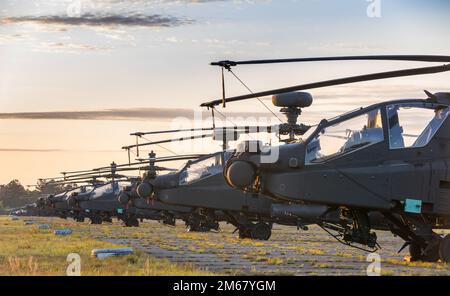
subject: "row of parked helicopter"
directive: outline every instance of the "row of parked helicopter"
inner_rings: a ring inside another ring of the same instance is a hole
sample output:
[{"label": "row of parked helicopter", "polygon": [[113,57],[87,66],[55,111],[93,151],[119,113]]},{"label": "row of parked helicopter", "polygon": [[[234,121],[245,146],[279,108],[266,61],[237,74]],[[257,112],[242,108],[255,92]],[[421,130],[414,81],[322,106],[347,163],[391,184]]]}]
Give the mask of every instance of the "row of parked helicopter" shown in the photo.
[{"label": "row of parked helicopter", "polygon": [[[387,101],[352,111],[312,126],[296,122],[302,110],[313,103],[313,97],[306,90],[381,79],[446,72],[450,70],[450,64],[436,66],[383,72],[318,82],[227,98],[223,79],[223,98],[202,104],[211,110],[213,117],[218,105],[272,95],[272,102],[286,117],[286,122],[275,126],[243,126],[184,129],[133,133],[137,140],[147,135],[188,132],[207,132],[207,134],[141,143],[124,147],[128,151],[145,146],[210,137],[223,141],[223,150],[205,155],[184,155],[158,157],[152,152],[144,159],[82,171],[64,172],[61,178],[44,179],[54,184],[82,184],[63,193],[39,198],[36,203],[15,211],[15,214],[30,214],[67,217],[80,221],[88,219],[95,225],[118,217],[127,226],[138,226],[143,219],[157,220],[173,226],[177,219],[184,221],[189,231],[219,231],[219,222],[226,222],[235,226],[240,238],[269,240],[274,223],[306,229],[315,223],[341,243],[367,251],[373,251],[380,248],[375,230],[390,231],[405,241],[400,251],[408,246],[412,260],[437,261],[450,262],[450,236],[438,234],[435,229],[450,229],[450,93],[426,93],[426,99],[407,99]],[[222,67],[222,80],[224,71],[240,65],[270,64],[274,63],[371,60],[380,61],[450,62],[449,56],[359,56],[240,61],[223,61],[211,64]],[[235,149],[228,149],[228,141],[236,141],[240,135],[262,132],[277,134],[282,144],[276,147],[253,141],[244,141]],[[407,122],[400,114],[402,110],[417,112],[417,118],[423,118],[423,112],[430,114],[423,127],[416,128],[416,134],[407,134],[414,122]],[[181,160],[187,161],[182,169],[174,170],[158,165]],[[279,156],[273,161],[264,160],[276,148]],[[124,172],[140,172],[138,177],[124,176]]]}]

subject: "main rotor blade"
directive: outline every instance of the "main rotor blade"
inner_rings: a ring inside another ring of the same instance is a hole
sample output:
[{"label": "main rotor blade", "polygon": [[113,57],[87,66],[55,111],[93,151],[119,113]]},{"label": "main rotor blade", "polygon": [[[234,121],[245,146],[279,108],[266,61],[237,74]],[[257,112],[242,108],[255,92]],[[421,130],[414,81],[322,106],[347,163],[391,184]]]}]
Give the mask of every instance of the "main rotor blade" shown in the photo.
[{"label": "main rotor blade", "polygon": [[[139,166],[145,165],[145,162],[165,162],[182,160],[195,159],[200,158],[198,157],[205,156],[202,154],[196,154],[192,155],[182,155],[165,157],[153,158],[142,159],[142,161],[130,164],[133,166],[136,165],[141,165]],[[115,167],[119,168],[131,166],[128,164],[120,164]],[[97,168],[97,170],[108,168],[109,167],[104,167],[102,168]]]},{"label": "main rotor blade", "polygon": [[[85,173],[78,174],[72,175],[68,175],[64,177],[60,177],[65,180],[76,177],[89,176],[98,176],[104,174],[111,174],[111,170],[106,169],[106,167],[104,168],[98,169],[94,169]],[[133,167],[125,168],[119,167],[114,170],[115,172],[128,171],[139,170],[139,168],[137,167]],[[141,165],[142,165],[142,163],[138,163]]]},{"label": "main rotor blade", "polygon": [[53,180],[62,178],[64,178],[60,176],[58,177],[53,177],[43,178],[39,178],[38,181],[46,182],[50,180]]},{"label": "main rotor blade", "polygon": [[90,176],[80,177],[70,178],[65,180],[61,180],[52,182],[47,183],[49,184],[57,184],[61,182],[66,183],[66,182],[68,183],[76,181],[86,181],[103,178],[103,177],[99,175],[100,176]]},{"label": "main rotor blade", "polygon": [[164,130],[160,131],[144,132],[137,132],[129,134],[132,136],[137,136],[150,135],[157,134],[170,133],[185,132],[204,131],[209,131],[215,129],[211,127],[207,127],[209,128],[200,128],[182,129]]},{"label": "main rotor blade", "polygon": [[75,174],[80,173],[84,173],[92,171],[90,170],[80,170],[78,171],[73,171],[61,172],[62,175]]},{"label": "main rotor blade", "polygon": [[297,58],[277,59],[265,59],[257,60],[237,61],[223,60],[225,61],[213,62],[210,64],[213,66],[219,66],[227,68],[234,66],[241,65],[269,64],[282,63],[307,62],[330,61],[345,61],[366,60],[389,61],[406,61],[429,62],[442,62],[446,63],[450,62],[450,56],[434,55],[368,55],[366,56],[348,56],[326,57]]},{"label": "main rotor blade", "polygon": [[111,173],[111,170],[92,170],[90,171],[86,171],[86,173],[83,173],[71,175],[66,175],[65,177],[61,177],[59,178],[65,180],[76,177],[89,176],[95,176],[106,173]]},{"label": "main rotor blade", "polygon": [[[244,134],[253,133],[266,132],[271,133],[274,127],[272,126],[237,126],[233,127],[229,127],[219,128],[212,129],[216,132],[221,132],[225,135],[225,132],[229,132],[246,133]],[[122,149],[128,150],[132,148],[160,144],[172,142],[176,141],[180,141],[193,140],[203,138],[214,137],[214,134],[204,134],[200,135],[170,139],[157,141],[138,144],[126,146],[122,147]]]},{"label": "main rotor blade", "polygon": [[[128,178],[128,176],[117,174],[110,174],[110,173],[108,174],[95,175],[89,176],[84,176],[71,178],[65,179],[67,180],[62,180],[63,182],[67,182],[85,180],[95,180],[104,178],[109,179],[113,178],[114,177],[116,179]],[[51,182],[50,184],[52,184]]]},{"label": "main rotor blade", "polygon": [[[233,130],[250,129],[258,129],[263,127],[264,128],[264,126],[232,126],[230,127],[220,127],[212,128],[214,127],[202,128],[181,129],[167,130],[160,131],[142,132],[137,132],[129,134],[132,136],[136,136],[140,137],[146,135],[160,134],[167,133],[189,132],[202,131],[223,130],[228,130],[235,129]],[[269,126],[265,127],[266,128],[270,128]]]},{"label": "main rotor blade", "polygon": [[150,167],[152,166],[145,166],[143,167],[139,167],[139,170],[146,171],[151,170],[149,169],[153,169],[157,171],[168,171],[175,172],[179,170],[177,169],[170,168],[157,166]]},{"label": "main rotor blade", "polygon": [[193,140],[196,139],[211,137],[214,135],[210,134],[202,134],[204,135],[199,135],[187,137],[177,138],[173,139],[163,140],[158,141],[150,142],[139,144],[127,146],[122,147],[122,149],[126,149],[127,150],[133,148],[145,146],[160,144],[177,141]]},{"label": "main rotor blade", "polygon": [[164,167],[156,166],[155,169],[159,171],[164,171],[175,172],[179,170],[177,169]]},{"label": "main rotor blade", "polygon": [[[354,83],[359,82],[378,80],[390,78],[412,76],[445,72],[450,71],[450,64],[440,66],[426,67],[393,71],[376,73],[342,78],[306,84],[283,88],[266,91],[245,95],[227,98],[224,100],[228,102],[240,101],[260,97],[304,90],[320,88]],[[222,103],[222,98],[201,104],[201,107],[213,107]]]}]

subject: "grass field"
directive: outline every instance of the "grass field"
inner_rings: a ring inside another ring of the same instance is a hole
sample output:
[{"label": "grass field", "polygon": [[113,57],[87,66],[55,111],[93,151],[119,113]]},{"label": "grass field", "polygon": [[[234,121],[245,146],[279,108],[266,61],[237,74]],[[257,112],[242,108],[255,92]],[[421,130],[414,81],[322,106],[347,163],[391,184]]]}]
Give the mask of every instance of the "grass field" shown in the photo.
[{"label": "grass field", "polygon": [[[99,240],[98,237],[103,235],[103,230],[123,226],[116,224],[106,226],[96,226],[53,218],[33,218],[34,224],[26,226],[23,219],[14,221],[4,215],[0,219],[0,275],[54,275],[61,276],[66,275],[66,270],[69,264],[66,260],[69,253],[78,253],[81,258],[81,275],[210,275],[211,273],[197,269],[188,264],[174,264],[167,260],[154,258],[147,254],[137,250],[131,255],[101,259],[90,256],[92,248],[111,248],[124,246]],[[54,229],[70,227],[74,233],[67,236],[57,236],[53,234]],[[38,225],[43,222],[50,224],[50,229],[39,229]]]},{"label": "grass field", "polygon": [[[294,227],[275,225],[270,241],[237,240],[233,226],[221,223],[222,232],[187,233],[183,224],[178,222],[176,227],[169,227],[154,221],[146,221],[136,228],[124,227],[118,222],[93,225],[55,218],[29,218],[36,222],[32,225],[25,225],[26,217],[14,222],[7,216],[0,217],[0,275],[65,275],[69,264],[66,260],[68,253],[78,253],[81,257],[81,275],[277,275],[366,275],[369,264],[366,257],[368,253],[341,245],[316,226],[311,226],[308,231],[299,231]],[[402,259],[408,255],[407,250],[397,253],[404,242],[390,233],[379,231],[378,236],[382,249],[377,251],[381,258],[381,275],[450,275],[450,265],[442,263],[408,262]],[[110,248],[112,247],[133,247],[136,252],[132,255],[108,258],[102,260],[89,256],[93,248]],[[54,235],[52,230],[67,227],[73,229],[73,234],[63,237]],[[37,228],[40,223],[50,224],[50,229],[44,230]]]}]

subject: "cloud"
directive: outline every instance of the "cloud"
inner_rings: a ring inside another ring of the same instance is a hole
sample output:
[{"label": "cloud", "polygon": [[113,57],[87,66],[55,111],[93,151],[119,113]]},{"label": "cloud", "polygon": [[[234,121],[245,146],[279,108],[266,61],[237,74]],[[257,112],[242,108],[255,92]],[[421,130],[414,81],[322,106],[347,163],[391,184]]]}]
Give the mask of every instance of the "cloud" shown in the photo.
[{"label": "cloud", "polygon": [[[137,5],[142,5],[169,4],[196,4],[220,2],[227,2],[231,0],[90,0],[92,6],[116,4]],[[239,1],[238,0],[234,0],[234,2],[243,2],[243,0]]]},{"label": "cloud", "polygon": [[187,115],[192,111],[181,109],[170,109],[148,108],[133,108],[127,109],[110,109],[102,110],[80,111],[66,111],[44,112],[29,112],[7,113],[0,113],[0,119],[45,119],[56,120],[58,119],[69,120],[135,120],[155,118],[167,118]]},{"label": "cloud", "polygon": [[[0,119],[19,119],[42,120],[154,120],[152,119],[168,120],[180,117],[191,119],[193,119],[195,114],[193,110],[185,109],[153,108],[123,108],[121,109],[91,110],[92,111],[64,111],[42,112],[26,112],[4,113],[0,113]],[[227,112],[225,115],[239,117],[266,115],[264,113],[238,112]],[[210,112],[206,111],[202,111],[203,118],[210,117]]]},{"label": "cloud", "polygon": [[192,23],[192,20],[165,15],[156,14],[150,15],[137,14],[119,15],[112,14],[108,15],[104,15],[87,13],[79,16],[55,15],[31,16],[16,16],[4,17],[0,20],[0,24],[34,24],[50,26],[64,27],[79,27],[102,28],[127,27],[154,28],[171,27]]},{"label": "cloud", "polygon": [[90,51],[88,52],[101,51],[107,51],[113,49],[110,47],[104,47],[96,46],[85,44],[70,43],[60,42],[42,42],[37,45],[33,46],[33,51],[39,52],[56,53],[73,53],[73,54],[81,52],[85,52]]},{"label": "cloud", "polygon": [[33,41],[36,39],[28,34],[17,33],[15,34],[0,34],[0,45],[3,44],[12,44],[18,42],[28,42]]},{"label": "cloud", "polygon": [[32,149],[14,148],[0,148],[0,152],[59,152],[64,151],[66,150],[58,149]]},{"label": "cloud", "polygon": [[97,153],[95,152],[102,153],[114,153],[122,151],[120,150],[83,150],[63,149],[50,149],[30,148],[0,148],[0,152],[34,152],[45,153],[66,152],[86,152]]}]

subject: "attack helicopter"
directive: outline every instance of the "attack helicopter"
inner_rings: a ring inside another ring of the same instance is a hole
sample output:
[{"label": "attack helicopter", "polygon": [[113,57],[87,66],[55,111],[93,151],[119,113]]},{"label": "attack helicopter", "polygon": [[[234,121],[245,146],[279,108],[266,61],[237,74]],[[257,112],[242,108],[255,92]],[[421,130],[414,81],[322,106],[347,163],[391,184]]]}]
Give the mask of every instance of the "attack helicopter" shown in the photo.
[{"label": "attack helicopter", "polygon": [[[412,260],[450,262],[450,235],[442,236],[435,229],[450,229],[450,180],[449,176],[450,154],[450,93],[425,91],[426,97],[421,99],[402,99],[387,101],[351,111],[331,119],[323,119],[303,141],[290,143],[276,147],[261,147],[249,141],[228,159],[223,173],[229,186],[243,191],[264,194],[275,199],[301,204],[324,205],[342,210],[342,220],[352,219],[353,223],[318,223],[321,227],[342,243],[353,246],[361,245],[373,252],[379,247],[376,234],[368,218],[368,211],[380,213],[388,222],[389,230],[406,241],[400,251],[408,246]],[[381,60],[390,61],[438,62],[446,65],[408,69],[355,76],[288,87],[233,97],[225,97],[205,103],[200,106],[211,108],[228,103],[267,96],[271,96],[274,105],[284,108],[291,108],[300,111],[309,106],[312,96],[305,90],[390,78],[439,73],[450,71],[450,56],[401,56],[392,55],[388,56],[359,56],[240,61],[223,61],[212,64],[226,70],[239,65],[248,65],[299,62]],[[266,161],[265,155],[272,154],[276,148],[279,156],[274,162]]]},{"label": "attack helicopter", "polygon": [[85,193],[94,190],[94,185],[89,182],[84,181],[80,180],[80,181],[77,185],[58,194],[51,194],[45,197],[39,198],[36,203],[38,208],[44,211],[50,212],[52,216],[63,218],[63,219],[72,218],[76,221],[83,222],[85,217],[81,215],[76,215],[72,210],[67,201],[69,197],[81,193]]},{"label": "attack helicopter", "polygon": [[[314,223],[319,219],[323,221],[338,221],[338,212],[328,211],[327,206],[317,205],[295,205],[273,201],[271,198],[258,194],[238,191],[228,186],[223,176],[223,165],[232,154],[232,150],[228,149],[228,142],[238,140],[239,135],[255,132],[270,132],[281,129],[281,134],[290,136],[285,141],[293,141],[296,135],[302,134],[307,128],[303,125],[296,124],[296,118],[287,110],[289,123],[276,126],[237,126],[225,128],[201,128],[146,132],[137,132],[130,134],[136,137],[136,144],[123,147],[127,151],[133,148],[139,149],[144,146],[158,145],[175,141],[179,142],[189,140],[208,138],[222,142],[222,151],[209,154],[187,162],[178,172],[146,178],[137,188],[137,192],[140,197],[158,201],[167,204],[193,208],[192,216],[187,222],[188,229],[198,229],[204,226],[211,228],[218,228],[218,221],[225,221],[235,226],[240,238],[248,238],[266,240],[270,238],[273,223],[283,224],[307,229],[307,225]],[[148,135],[199,131],[211,131],[211,133],[165,140],[152,141],[145,143],[139,143],[139,138]]]},{"label": "attack helicopter", "polygon": [[[212,225],[202,220],[199,221],[192,212],[192,208],[176,205],[166,204],[154,199],[151,199],[147,196],[141,198],[138,193],[138,189],[143,180],[145,181],[155,179],[158,175],[159,167],[154,164],[157,162],[179,161],[198,158],[201,155],[179,155],[172,157],[164,157],[156,158],[156,154],[152,151],[149,155],[148,159],[139,158],[138,161],[142,163],[148,162],[147,166],[140,168],[145,171],[145,172],[139,182],[134,183],[131,187],[124,191],[119,195],[118,200],[122,205],[126,207],[126,213],[131,216],[141,219],[147,218],[160,221],[164,224],[172,226],[175,226],[176,220],[180,219],[184,221],[189,231],[202,231],[219,230],[217,225]],[[191,227],[192,225],[196,225],[196,227]]]},{"label": "attack helicopter", "polygon": [[79,215],[90,219],[91,224],[100,224],[103,222],[112,222],[112,218],[116,217],[124,222],[126,226],[132,226],[135,222],[129,220],[127,216],[122,215],[121,206],[117,201],[117,196],[123,187],[130,186],[134,179],[135,178],[116,174],[114,161],[111,165],[111,174],[107,176],[107,180],[96,186],[90,191],[70,195],[67,199],[67,203],[75,215]]},{"label": "attack helicopter", "polygon": [[25,204],[27,205],[18,208],[12,209],[9,212],[10,215],[17,216],[35,216],[48,217],[53,215],[52,211],[46,210],[39,207],[38,208],[37,202],[32,202],[34,203]]},{"label": "attack helicopter", "polygon": [[[108,190],[108,185],[114,184],[116,185],[121,182],[125,182],[130,178],[123,175],[119,175],[113,170],[114,164],[113,162],[110,172],[97,170],[88,171],[62,172],[63,177],[40,179],[40,182],[44,182],[48,185],[60,186],[62,185],[69,186],[70,189],[56,195],[50,195],[45,198],[38,199],[37,204],[42,208],[51,208],[58,217],[65,218],[70,217],[79,222],[83,222],[87,218],[94,224],[100,224],[104,221],[111,221],[112,217],[116,216],[115,193]],[[117,216],[125,222],[127,222],[126,217]]]},{"label": "attack helicopter", "polygon": [[[104,221],[111,222],[113,217],[116,217],[124,222],[125,226],[139,226],[138,218],[143,219],[147,219],[160,220],[164,222],[164,213],[175,209],[164,206],[151,205],[147,207],[148,212],[141,212],[137,215],[128,208],[127,202],[124,202],[125,197],[129,201],[129,196],[132,196],[135,185],[140,179],[140,177],[131,177],[117,174],[118,172],[131,171],[139,171],[148,169],[148,167],[142,167],[143,163],[139,162],[134,164],[118,165],[114,162],[108,167],[103,167],[90,170],[67,172],[63,172],[63,182],[73,182],[93,178],[95,185],[92,189],[81,192],[73,192],[65,198],[66,205],[70,210],[70,214],[74,217],[79,217],[79,221],[89,218],[92,224],[100,224]],[[155,171],[170,171],[171,169],[163,167],[154,167],[151,168]],[[107,181],[97,182],[102,179]]]}]

